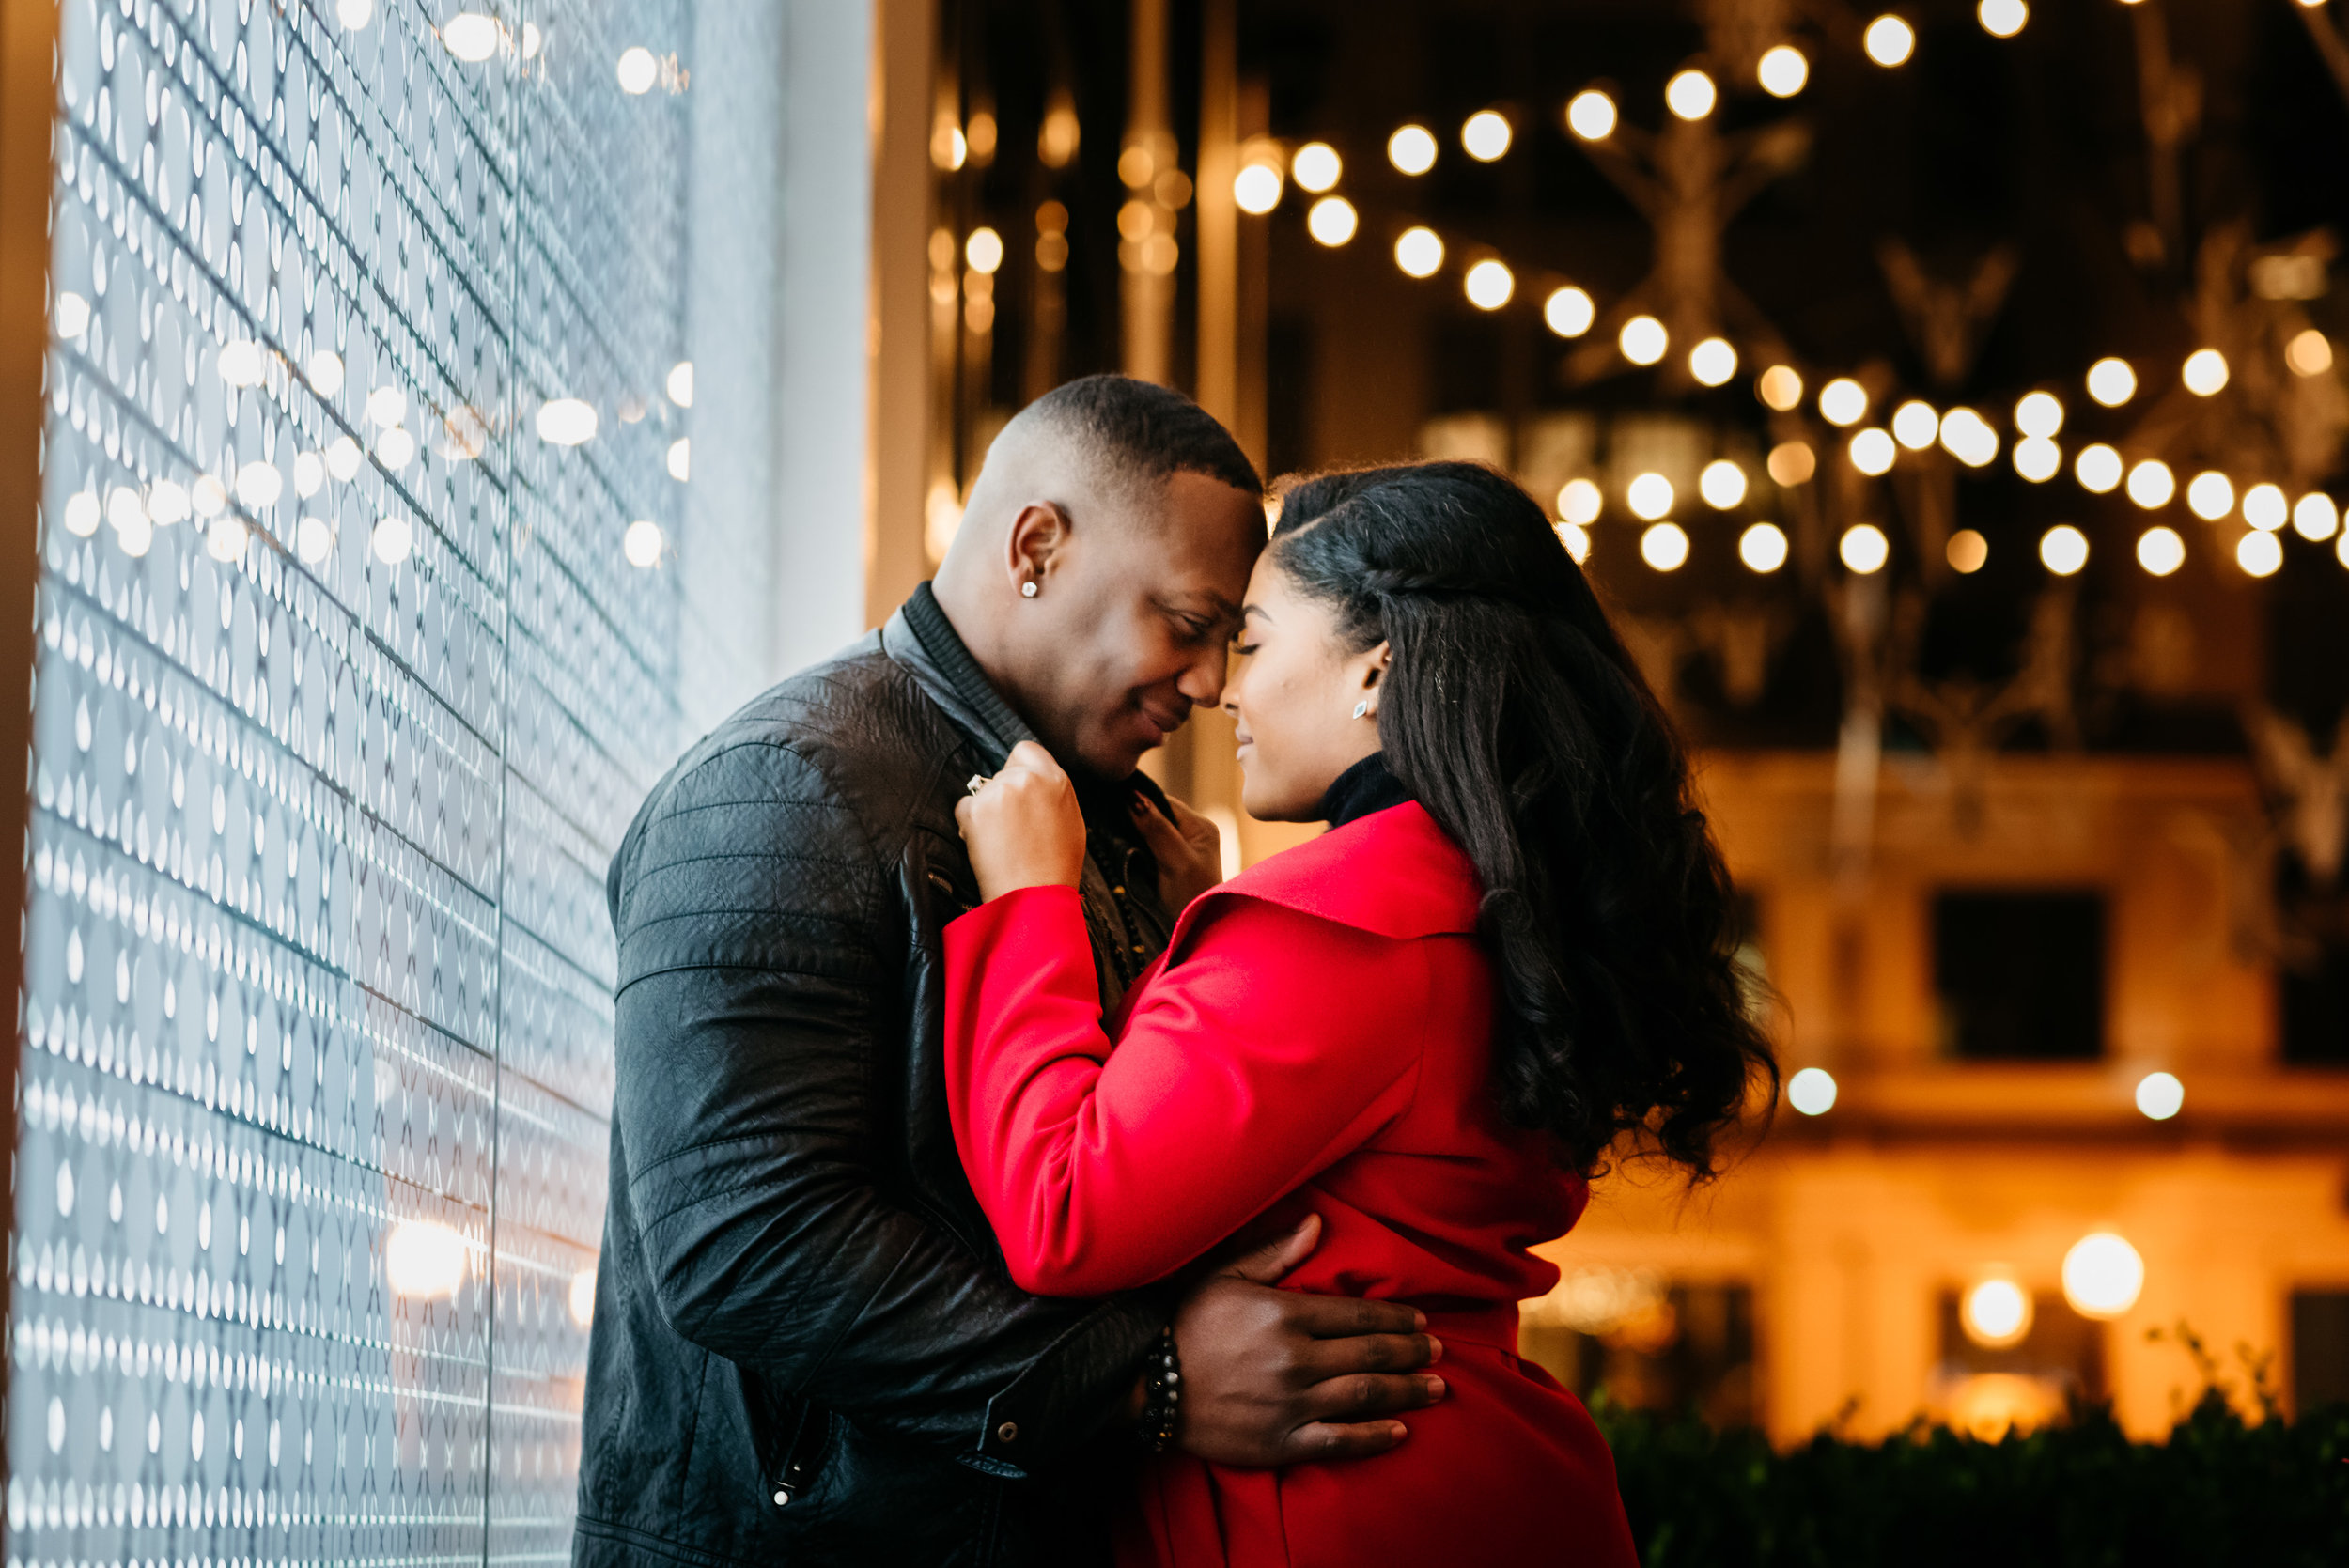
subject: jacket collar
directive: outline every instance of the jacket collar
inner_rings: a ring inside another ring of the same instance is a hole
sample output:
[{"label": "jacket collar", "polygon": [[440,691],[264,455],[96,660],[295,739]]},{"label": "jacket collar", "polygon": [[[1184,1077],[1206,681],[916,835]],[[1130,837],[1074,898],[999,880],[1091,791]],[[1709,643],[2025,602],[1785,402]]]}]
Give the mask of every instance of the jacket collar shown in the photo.
[{"label": "jacket collar", "polygon": [[1476,932],[1482,890],[1472,862],[1419,802],[1408,802],[1355,819],[1307,843],[1270,857],[1194,901],[1179,920],[1170,947],[1177,955],[1205,909],[1220,898],[1249,897],[1395,939]]}]

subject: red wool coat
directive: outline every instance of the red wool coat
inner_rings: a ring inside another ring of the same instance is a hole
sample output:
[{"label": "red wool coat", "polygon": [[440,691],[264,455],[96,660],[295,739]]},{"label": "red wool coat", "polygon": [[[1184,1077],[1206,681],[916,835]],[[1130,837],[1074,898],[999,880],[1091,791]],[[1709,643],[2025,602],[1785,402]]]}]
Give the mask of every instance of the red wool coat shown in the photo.
[{"label": "red wool coat", "polygon": [[1093,1296],[1167,1277],[1257,1218],[1323,1217],[1323,1241],[1286,1287],[1403,1301],[1425,1311],[1442,1344],[1446,1399],[1405,1419],[1411,1434],[1394,1452],[1369,1460],[1245,1471],[1169,1453],[1150,1462],[1118,1544],[1121,1563],[1274,1565],[1537,1561],[1629,1568],[1636,1560],[1606,1446],[1580,1403],[1515,1352],[1518,1300],[1547,1292],[1558,1271],[1527,1250],[1565,1232],[1580,1215],[1588,1189],[1497,1115],[1486,1079],[1495,1008],[1493,968],[1473,933],[1480,889],[1470,862],[1415,802],[1370,815],[1268,860],[1196,901],[1182,914],[1166,957],[1139,982],[1105,1034],[1082,912],[1072,889],[1028,889],[990,901],[947,927],[948,1079],[953,1123],[961,1156],[1019,1284],[1038,1294]]}]

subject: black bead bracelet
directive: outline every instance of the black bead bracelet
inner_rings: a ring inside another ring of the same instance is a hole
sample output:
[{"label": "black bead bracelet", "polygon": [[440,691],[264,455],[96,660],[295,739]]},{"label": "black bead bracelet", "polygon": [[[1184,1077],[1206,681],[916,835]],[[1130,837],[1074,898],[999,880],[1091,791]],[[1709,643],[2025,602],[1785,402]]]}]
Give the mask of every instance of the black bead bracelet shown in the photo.
[{"label": "black bead bracelet", "polygon": [[1137,1426],[1138,1436],[1152,1452],[1163,1452],[1173,1443],[1178,1424],[1182,1377],[1172,1327],[1162,1329],[1158,1344],[1151,1353],[1145,1372],[1145,1406]]}]

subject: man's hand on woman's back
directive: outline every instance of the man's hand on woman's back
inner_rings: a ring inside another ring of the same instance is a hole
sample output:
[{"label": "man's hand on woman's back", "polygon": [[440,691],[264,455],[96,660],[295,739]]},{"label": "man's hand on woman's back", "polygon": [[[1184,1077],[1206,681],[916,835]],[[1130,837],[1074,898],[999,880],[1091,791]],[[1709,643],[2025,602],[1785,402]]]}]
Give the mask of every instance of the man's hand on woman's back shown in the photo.
[{"label": "man's hand on woman's back", "polygon": [[1219,1265],[1195,1283],[1178,1307],[1174,1327],[1183,1380],[1177,1443],[1184,1452],[1215,1464],[1258,1467],[1369,1456],[1391,1450],[1407,1436],[1395,1414],[1426,1407],[1444,1396],[1443,1379],[1424,1371],[1441,1356],[1440,1343],[1424,1331],[1424,1316],[1405,1304],[1279,1290],[1274,1284],[1310,1256],[1320,1236],[1320,1218],[1312,1215],[1291,1231]]}]

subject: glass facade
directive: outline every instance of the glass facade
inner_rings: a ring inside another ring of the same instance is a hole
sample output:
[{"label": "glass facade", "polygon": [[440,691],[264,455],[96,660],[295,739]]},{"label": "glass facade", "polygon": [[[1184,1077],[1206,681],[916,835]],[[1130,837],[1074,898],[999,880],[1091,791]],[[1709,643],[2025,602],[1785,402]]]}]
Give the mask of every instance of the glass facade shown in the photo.
[{"label": "glass facade", "polygon": [[[693,255],[695,126],[724,130],[736,179],[771,147],[779,25],[753,6],[699,18],[685,1],[67,0],[62,8],[18,1146],[7,1499],[10,1562],[567,1561],[605,1179],[614,959],[601,874],[638,800],[690,737],[759,679],[754,642],[765,569],[754,521],[689,512],[692,338],[723,329],[745,397],[761,382],[760,301],[688,310],[692,277],[723,272]],[[713,106],[692,70],[698,54],[735,100]]]}]

